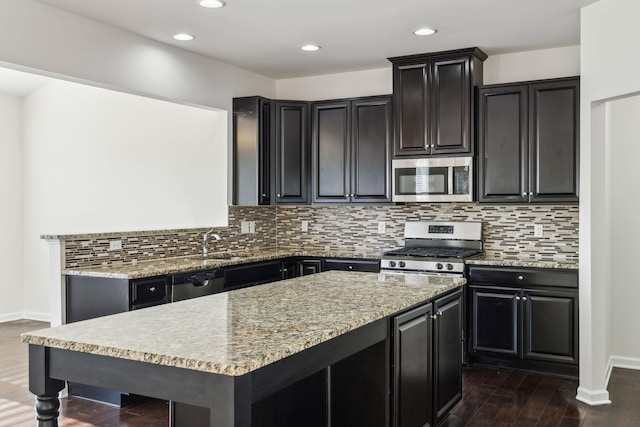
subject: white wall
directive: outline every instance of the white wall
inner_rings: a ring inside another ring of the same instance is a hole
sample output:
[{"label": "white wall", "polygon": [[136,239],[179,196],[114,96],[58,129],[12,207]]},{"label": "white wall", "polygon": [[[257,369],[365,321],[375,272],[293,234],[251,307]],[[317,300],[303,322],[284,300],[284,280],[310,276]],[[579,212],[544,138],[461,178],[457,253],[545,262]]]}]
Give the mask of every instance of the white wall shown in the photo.
[{"label": "white wall", "polygon": [[[0,66],[22,70],[59,78],[182,103],[231,110],[233,97],[258,94],[275,98],[275,81],[221,62],[139,36],[30,0],[1,0],[0,5]],[[24,271],[40,280],[45,276],[48,270],[48,258],[42,256],[48,245],[42,240],[36,253],[28,248]],[[44,296],[34,291],[33,277],[24,278],[31,288],[25,290],[29,294],[25,304],[25,312],[31,317],[40,318],[48,312]],[[231,158],[227,156],[227,175],[224,185],[231,189]],[[230,147],[231,114],[227,114],[227,141]],[[30,230],[25,231],[33,239],[33,233],[54,233],[58,230]],[[58,168],[70,166],[62,162]]]},{"label": "white wall", "polygon": [[386,68],[369,70],[299,78],[276,80],[276,94],[279,99],[302,100],[312,101],[375,95],[391,94],[393,90],[391,65]]},{"label": "white wall", "polygon": [[[619,280],[630,274],[631,265],[619,272],[613,272],[612,255],[626,246],[610,238],[624,231],[615,222],[619,215],[611,208],[620,203],[618,190],[627,197],[637,193],[637,183],[620,179],[614,170],[618,167],[613,161],[628,142],[619,145],[625,137],[635,135],[613,128],[617,120],[624,122],[622,114],[640,115],[635,102],[624,106],[622,111],[611,103],[617,97],[623,97],[640,92],[640,57],[630,52],[637,52],[637,36],[635,28],[640,16],[640,3],[636,0],[601,0],[581,10],[581,168],[580,235],[580,385],[577,398],[591,404],[608,403],[609,395],[606,389],[609,370],[614,349],[623,349],[616,344],[618,334],[637,330],[640,325],[634,316],[631,324],[619,325],[617,301],[618,291],[622,290]],[[614,184],[618,189],[612,191]]]},{"label": "white wall", "polygon": [[227,158],[226,132],[227,112],[201,109],[63,81],[52,81],[24,99],[24,190],[25,204],[24,243],[25,247],[24,280],[29,317],[42,317],[49,310],[47,272],[41,266],[47,258],[47,245],[38,238],[43,234],[72,234],[76,233],[188,228],[227,225],[226,164],[219,161]]},{"label": "white wall", "polygon": [[22,236],[23,214],[23,198],[22,194],[23,180],[23,169],[21,135],[22,117],[22,103],[20,98],[0,95],[0,199],[1,203],[0,216],[0,268],[3,277],[0,283],[0,322],[23,318],[24,304],[22,287],[23,279],[22,265],[23,261],[23,241]]},{"label": "white wall", "polygon": [[610,254],[611,270],[611,332],[611,352],[615,365],[640,369],[640,340],[631,338],[629,326],[634,325],[633,330],[640,326],[640,312],[637,305],[640,300],[640,279],[635,268],[640,232],[638,225],[638,215],[640,208],[638,185],[640,181],[640,169],[637,164],[640,157],[640,128],[637,121],[640,116],[640,96],[633,96],[610,102],[608,111],[609,117],[608,124],[610,135],[610,185],[608,189],[610,197],[611,250]]},{"label": "white wall", "polygon": [[484,63],[484,84],[493,84],[562,77],[568,77],[580,75],[580,46],[570,46],[560,48],[548,49],[490,56]]},{"label": "white wall", "polygon": [[[559,48],[490,56],[484,63],[484,84],[493,84],[550,78],[576,76],[580,74],[580,46],[575,46]],[[347,73],[278,80],[276,84],[276,94],[279,99],[317,100],[387,94],[392,94],[392,69],[390,64],[386,68]]]}]

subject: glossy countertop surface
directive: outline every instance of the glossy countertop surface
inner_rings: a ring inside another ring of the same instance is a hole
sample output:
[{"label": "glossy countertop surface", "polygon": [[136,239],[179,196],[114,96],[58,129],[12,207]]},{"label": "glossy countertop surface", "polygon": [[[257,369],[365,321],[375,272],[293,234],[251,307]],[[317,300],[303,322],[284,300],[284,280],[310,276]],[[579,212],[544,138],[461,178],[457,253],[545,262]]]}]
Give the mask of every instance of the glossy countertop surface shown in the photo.
[{"label": "glossy countertop surface", "polygon": [[[332,258],[380,259],[383,252],[364,252],[332,250],[305,250],[293,248],[276,249],[272,248],[262,248],[255,251],[229,252],[212,253],[206,258],[196,256],[169,258],[133,263],[63,269],[62,273],[68,275],[129,279],[148,277],[234,265],[297,256]],[[578,260],[556,259],[537,259],[520,257],[512,254],[486,253],[465,260],[466,264],[471,265],[555,269],[578,269]]]},{"label": "glossy countertop surface", "polygon": [[68,275],[132,279],[170,274],[254,262],[297,256],[372,259],[379,259],[382,254],[373,252],[363,252],[328,250],[320,250],[308,251],[292,248],[279,249],[271,248],[262,248],[256,251],[226,252],[210,253],[208,257],[204,258],[197,256],[169,258],[126,264],[84,267],[66,269],[61,272]]},{"label": "glossy countertop surface", "polygon": [[528,258],[510,254],[498,253],[490,253],[486,252],[465,260],[465,264],[470,265],[496,266],[501,267],[539,268],[544,269],[564,269],[577,270],[579,266],[577,259],[544,259]]},{"label": "glossy countertop surface", "polygon": [[330,271],[287,280],[99,318],[27,333],[22,336],[23,342],[57,348],[232,376],[242,375],[430,299],[461,286],[466,282],[464,278],[446,276],[414,275]]}]

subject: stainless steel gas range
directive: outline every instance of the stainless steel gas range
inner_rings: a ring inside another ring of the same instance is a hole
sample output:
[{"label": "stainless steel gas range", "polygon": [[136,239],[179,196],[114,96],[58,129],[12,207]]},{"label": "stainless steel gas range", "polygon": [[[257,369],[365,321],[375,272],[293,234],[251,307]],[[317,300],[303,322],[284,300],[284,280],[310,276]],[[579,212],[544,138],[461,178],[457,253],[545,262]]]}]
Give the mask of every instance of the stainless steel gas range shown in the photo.
[{"label": "stainless steel gas range", "polygon": [[465,270],[464,259],[482,252],[483,248],[482,239],[482,222],[406,222],[404,232],[405,246],[385,253],[381,260],[381,272],[388,273],[419,274],[447,274],[463,276]]}]

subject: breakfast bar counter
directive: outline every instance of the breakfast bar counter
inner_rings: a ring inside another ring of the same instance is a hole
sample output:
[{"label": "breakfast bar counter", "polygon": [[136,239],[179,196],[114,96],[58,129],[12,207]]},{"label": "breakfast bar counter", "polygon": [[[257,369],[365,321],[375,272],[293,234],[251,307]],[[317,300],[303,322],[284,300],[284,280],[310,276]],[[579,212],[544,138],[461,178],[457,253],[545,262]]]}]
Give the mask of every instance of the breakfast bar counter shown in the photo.
[{"label": "breakfast bar counter", "polygon": [[465,283],[465,278],[449,276],[403,275],[330,271],[322,273],[89,320],[24,334],[21,339],[29,345],[30,390],[37,396],[36,408],[40,427],[56,426],[59,406],[58,393],[68,381],[123,390],[138,394],[209,408],[211,427],[252,426],[252,404],[314,373],[322,370],[377,343],[384,342],[389,346],[391,316],[457,289]]}]

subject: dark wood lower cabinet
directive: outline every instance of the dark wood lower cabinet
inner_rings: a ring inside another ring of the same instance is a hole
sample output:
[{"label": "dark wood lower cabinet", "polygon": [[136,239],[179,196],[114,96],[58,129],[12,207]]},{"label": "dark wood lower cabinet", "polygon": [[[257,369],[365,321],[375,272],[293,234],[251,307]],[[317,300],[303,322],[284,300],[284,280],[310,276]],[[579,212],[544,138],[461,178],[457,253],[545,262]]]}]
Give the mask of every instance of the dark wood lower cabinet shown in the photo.
[{"label": "dark wood lower cabinet", "polygon": [[470,267],[469,272],[470,279],[469,294],[470,298],[469,329],[471,338],[470,353],[470,362],[495,366],[501,366],[576,377],[578,370],[578,305],[577,272],[533,269],[481,268]]},{"label": "dark wood lower cabinet", "polygon": [[459,290],[395,317],[393,321],[393,427],[412,427],[435,426],[444,420],[451,409],[462,399],[462,365],[463,291]]}]

